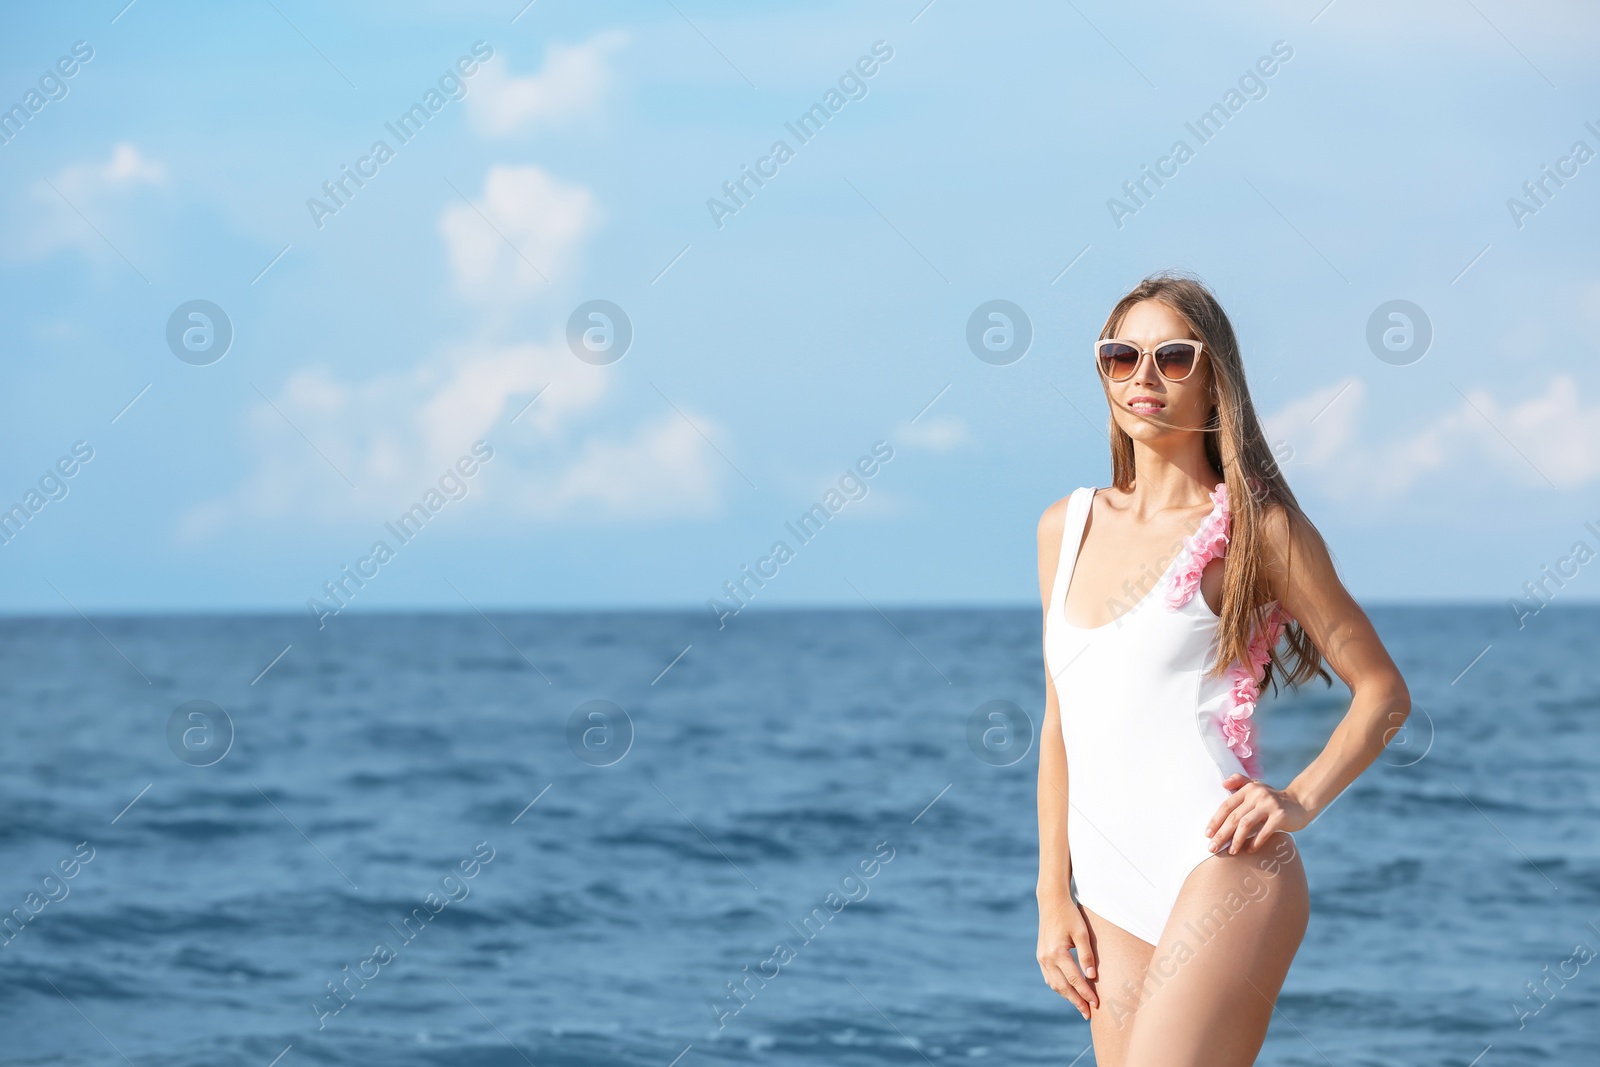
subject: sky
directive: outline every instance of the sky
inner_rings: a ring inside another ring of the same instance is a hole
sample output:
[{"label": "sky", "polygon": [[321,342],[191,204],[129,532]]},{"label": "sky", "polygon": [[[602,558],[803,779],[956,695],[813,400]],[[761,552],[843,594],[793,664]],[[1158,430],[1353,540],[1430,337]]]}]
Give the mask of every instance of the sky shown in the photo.
[{"label": "sky", "polygon": [[[1182,268],[1213,286],[1239,333],[1254,400],[1293,488],[1361,602],[1513,601],[1539,580],[1562,603],[1595,600],[1600,540],[1600,258],[1600,103],[1594,59],[1600,12],[1577,2],[1155,4],[711,2],[194,3],[112,0],[13,13],[0,51],[0,308],[6,324],[0,397],[0,508],[23,508],[0,535],[0,604],[11,614],[453,609],[706,608],[749,568],[777,566],[751,607],[1038,604],[1035,529],[1041,511],[1077,486],[1109,484],[1105,407],[1090,348],[1112,303],[1148,272]],[[998,353],[968,339],[992,320],[1014,327]],[[807,540],[789,529],[815,504],[836,510]]]}]

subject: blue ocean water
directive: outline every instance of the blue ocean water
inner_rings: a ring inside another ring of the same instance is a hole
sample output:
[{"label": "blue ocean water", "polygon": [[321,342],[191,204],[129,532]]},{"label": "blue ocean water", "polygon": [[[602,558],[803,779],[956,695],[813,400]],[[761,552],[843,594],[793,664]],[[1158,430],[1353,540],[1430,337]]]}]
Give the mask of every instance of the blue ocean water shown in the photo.
[{"label": "blue ocean water", "polygon": [[[1037,610],[744,613],[719,631],[705,613],[340,616],[319,632],[300,617],[29,619],[1,623],[0,908],[0,1064],[411,1065],[1070,1063],[1088,1046],[1087,1024],[1043,983],[1035,963],[1035,739],[973,728],[980,706],[1010,700],[1038,725],[1043,707]],[[1313,918],[1259,1062],[1287,1065],[1595,1064],[1600,1053],[1600,851],[1594,831],[1600,807],[1600,609],[1549,607],[1520,628],[1505,606],[1373,609],[1372,617],[1409,680],[1418,712],[1381,761],[1299,837],[1311,881]],[[1269,780],[1281,785],[1318,750],[1346,706],[1339,684],[1278,695],[1260,710]]]}]

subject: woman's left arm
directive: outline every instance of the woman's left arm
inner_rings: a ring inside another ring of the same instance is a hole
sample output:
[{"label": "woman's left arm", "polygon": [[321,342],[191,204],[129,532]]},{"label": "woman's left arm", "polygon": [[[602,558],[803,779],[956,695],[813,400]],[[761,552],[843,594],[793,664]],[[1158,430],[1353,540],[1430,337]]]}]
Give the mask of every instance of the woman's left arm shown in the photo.
[{"label": "woman's left arm", "polygon": [[1236,773],[1223,782],[1232,792],[1206,826],[1213,852],[1226,845],[1230,853],[1257,851],[1276,830],[1300,830],[1319,814],[1376,759],[1410,714],[1409,689],[1365,613],[1342,585],[1323,539],[1306,520],[1275,508],[1268,514],[1265,533],[1267,573],[1273,592],[1283,609],[1303,628],[1328,665],[1352,691],[1351,705],[1319,755],[1282,791]]}]

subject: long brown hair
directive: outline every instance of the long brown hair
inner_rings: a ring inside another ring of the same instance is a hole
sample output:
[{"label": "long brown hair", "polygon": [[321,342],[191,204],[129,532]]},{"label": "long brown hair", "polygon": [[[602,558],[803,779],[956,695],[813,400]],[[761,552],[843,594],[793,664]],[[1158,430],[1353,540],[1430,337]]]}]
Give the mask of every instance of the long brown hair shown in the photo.
[{"label": "long brown hair", "polygon": [[[1164,271],[1146,277],[1113,306],[1099,338],[1114,337],[1127,311],[1142,301],[1155,299],[1184,318],[1202,345],[1210,371],[1212,409],[1203,428],[1205,453],[1213,468],[1223,473],[1231,513],[1219,630],[1219,653],[1212,673],[1220,674],[1233,662],[1249,663],[1247,652],[1252,634],[1264,623],[1270,600],[1264,579],[1263,520],[1271,508],[1282,507],[1292,522],[1297,516],[1320,539],[1294,497],[1269,446],[1251,400],[1235,331],[1217,299],[1202,280],[1182,272]],[[1275,671],[1294,687],[1317,676],[1332,685],[1317,648],[1297,622],[1289,618],[1281,642],[1287,647],[1284,655],[1274,646],[1265,674],[1276,690]],[[1133,441],[1111,418],[1110,431],[1113,486],[1124,491],[1131,490],[1135,475]]]}]

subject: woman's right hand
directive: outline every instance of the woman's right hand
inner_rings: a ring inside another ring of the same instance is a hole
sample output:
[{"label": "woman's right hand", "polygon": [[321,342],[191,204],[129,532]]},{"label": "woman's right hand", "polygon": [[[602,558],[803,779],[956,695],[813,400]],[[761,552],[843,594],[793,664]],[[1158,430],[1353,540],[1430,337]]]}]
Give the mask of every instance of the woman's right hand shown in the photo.
[{"label": "woman's right hand", "polygon": [[[1096,975],[1096,959],[1089,926],[1078,905],[1067,891],[1039,894],[1040,918],[1037,957],[1046,984],[1070,1001],[1087,1020],[1092,1010],[1098,1010],[1099,1002],[1094,986]],[[1076,949],[1077,959],[1071,954]]]}]

